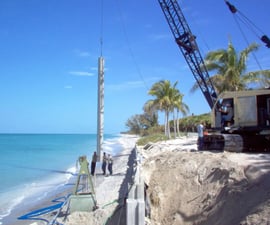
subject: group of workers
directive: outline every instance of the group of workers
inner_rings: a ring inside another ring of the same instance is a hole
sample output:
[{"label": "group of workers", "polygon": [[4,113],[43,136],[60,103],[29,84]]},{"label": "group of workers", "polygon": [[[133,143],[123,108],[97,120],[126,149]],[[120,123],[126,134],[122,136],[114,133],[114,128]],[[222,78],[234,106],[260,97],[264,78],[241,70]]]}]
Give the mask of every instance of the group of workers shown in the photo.
[{"label": "group of workers", "polygon": [[[108,167],[109,174],[112,175],[113,173],[113,167],[112,169],[113,163],[113,159],[111,155],[104,152],[103,155],[102,163],[102,167],[103,175],[106,175],[106,170]],[[95,151],[92,157],[91,166],[91,175],[94,175],[95,173],[96,164],[97,160],[97,154]]]}]

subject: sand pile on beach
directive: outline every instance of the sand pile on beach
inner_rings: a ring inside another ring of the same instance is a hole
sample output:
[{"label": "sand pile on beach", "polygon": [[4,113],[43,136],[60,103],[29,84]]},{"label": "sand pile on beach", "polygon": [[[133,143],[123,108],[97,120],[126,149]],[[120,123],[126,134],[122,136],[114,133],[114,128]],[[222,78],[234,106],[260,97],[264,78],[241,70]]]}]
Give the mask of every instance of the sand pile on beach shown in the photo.
[{"label": "sand pile on beach", "polygon": [[165,141],[153,144],[147,149],[139,148],[143,158],[142,173],[148,188],[147,194],[149,198],[151,207],[151,219],[147,219],[149,225],[178,225],[182,224],[189,225],[237,225],[235,224],[249,225],[270,224],[270,157],[266,154],[252,154],[220,152],[198,152],[196,143],[197,137],[195,135],[190,137],[185,137],[174,140]]}]

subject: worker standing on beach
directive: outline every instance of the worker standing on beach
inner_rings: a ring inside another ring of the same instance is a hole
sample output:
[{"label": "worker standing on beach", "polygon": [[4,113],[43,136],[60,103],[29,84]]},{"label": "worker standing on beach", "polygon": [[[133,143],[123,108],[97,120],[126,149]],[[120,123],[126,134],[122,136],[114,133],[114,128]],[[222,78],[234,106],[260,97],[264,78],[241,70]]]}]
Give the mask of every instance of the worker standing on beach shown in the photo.
[{"label": "worker standing on beach", "polygon": [[95,151],[92,157],[91,166],[91,175],[94,175],[95,173],[96,164],[97,160],[97,156],[96,151]]},{"label": "worker standing on beach", "polygon": [[203,143],[204,145],[203,141],[204,131],[204,126],[203,122],[201,122],[197,125],[198,139],[198,150],[203,150]]},{"label": "worker standing on beach", "polygon": [[103,156],[102,167],[103,175],[106,175],[107,159],[107,157],[105,152],[104,151]]},{"label": "worker standing on beach", "polygon": [[108,169],[111,176],[113,172],[112,168],[113,162],[113,161],[112,157],[109,153],[108,158]]}]

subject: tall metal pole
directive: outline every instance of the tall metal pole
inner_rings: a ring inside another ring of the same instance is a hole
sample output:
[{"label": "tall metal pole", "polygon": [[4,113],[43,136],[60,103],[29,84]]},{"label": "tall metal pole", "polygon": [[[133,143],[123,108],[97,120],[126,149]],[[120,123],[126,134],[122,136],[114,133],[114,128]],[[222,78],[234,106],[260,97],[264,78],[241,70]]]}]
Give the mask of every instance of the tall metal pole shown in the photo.
[{"label": "tall metal pole", "polygon": [[103,145],[104,125],[104,60],[102,56],[98,58],[98,100],[97,119],[97,161],[101,161],[101,153],[103,150]]}]

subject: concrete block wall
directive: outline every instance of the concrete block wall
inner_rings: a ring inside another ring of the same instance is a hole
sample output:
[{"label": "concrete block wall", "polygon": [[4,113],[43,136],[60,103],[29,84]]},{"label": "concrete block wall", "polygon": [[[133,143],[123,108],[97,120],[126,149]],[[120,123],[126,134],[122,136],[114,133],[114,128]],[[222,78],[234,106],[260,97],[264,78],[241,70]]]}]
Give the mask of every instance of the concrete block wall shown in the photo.
[{"label": "concrete block wall", "polygon": [[131,187],[130,186],[130,191],[126,202],[127,206],[127,225],[144,225],[145,223],[145,200],[144,198],[145,194],[144,186],[144,182],[141,177],[140,173],[141,165],[140,158],[136,150],[136,155],[137,161],[136,168],[134,168],[134,181]]}]

